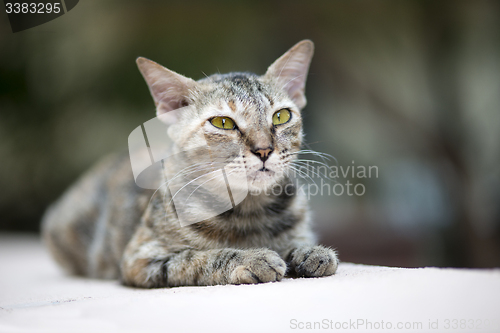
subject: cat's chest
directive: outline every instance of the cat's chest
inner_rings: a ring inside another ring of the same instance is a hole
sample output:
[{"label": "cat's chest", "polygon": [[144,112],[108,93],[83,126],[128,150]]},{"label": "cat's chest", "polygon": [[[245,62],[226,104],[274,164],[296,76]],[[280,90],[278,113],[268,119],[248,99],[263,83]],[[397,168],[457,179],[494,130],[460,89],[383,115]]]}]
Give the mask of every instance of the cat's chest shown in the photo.
[{"label": "cat's chest", "polygon": [[287,232],[293,228],[297,222],[297,219],[293,218],[288,214],[284,214],[280,216],[230,216],[230,213],[210,220],[197,223],[184,227],[185,234],[187,234],[190,241],[195,247],[208,249],[211,248],[223,248],[227,247],[240,248],[249,248],[264,247],[273,248],[281,239],[286,238]]}]

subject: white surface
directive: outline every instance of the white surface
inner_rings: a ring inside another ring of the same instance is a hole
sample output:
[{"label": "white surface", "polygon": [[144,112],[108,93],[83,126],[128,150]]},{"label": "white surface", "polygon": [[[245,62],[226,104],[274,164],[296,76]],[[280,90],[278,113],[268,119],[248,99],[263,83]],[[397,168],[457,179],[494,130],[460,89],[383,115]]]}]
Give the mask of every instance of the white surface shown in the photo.
[{"label": "white surface", "polygon": [[[0,244],[0,332],[270,332],[310,332],[306,322],[323,324],[318,331],[366,331],[367,325],[354,325],[360,320],[372,322],[372,331],[385,331],[379,325],[392,325],[391,331],[398,331],[396,325],[422,325],[402,331],[462,332],[500,332],[500,270],[468,270],[427,268],[417,269],[405,269],[342,263],[336,276],[313,279],[286,279],[280,282],[257,285],[198,287],[146,290],[123,287],[116,281],[103,281],[65,276],[54,263],[36,238],[1,236]],[[429,329],[430,320],[435,327],[437,321],[438,329]],[[490,320],[489,328],[484,328],[484,320]],[[455,322],[459,329],[453,329]],[[335,329],[335,325],[344,327]]]}]

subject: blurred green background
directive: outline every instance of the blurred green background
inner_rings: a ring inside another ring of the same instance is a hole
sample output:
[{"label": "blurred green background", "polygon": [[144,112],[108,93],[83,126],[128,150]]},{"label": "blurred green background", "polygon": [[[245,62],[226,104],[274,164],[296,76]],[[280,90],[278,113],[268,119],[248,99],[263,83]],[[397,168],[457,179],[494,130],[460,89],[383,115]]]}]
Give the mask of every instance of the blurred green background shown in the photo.
[{"label": "blurred green background", "polygon": [[173,70],[195,79],[217,72],[244,71],[263,73],[273,61],[298,41],[308,38],[315,42],[316,50],[307,84],[308,105],[304,111],[306,138],[311,148],[334,155],[341,166],[357,165],[378,166],[379,178],[346,180],[366,185],[364,196],[316,196],[311,199],[320,242],[337,248],[343,261],[410,267],[428,265],[466,267],[500,267],[500,3],[496,1],[286,1],[112,1],[82,0],[72,11],[49,23],[15,34],[11,32],[6,13],[0,15],[0,231],[38,232],[40,218],[45,208],[60,195],[80,174],[101,157],[116,150],[127,150],[127,135],[136,127],[154,116],[154,106],[146,86],[135,65],[135,57],[145,56]]}]

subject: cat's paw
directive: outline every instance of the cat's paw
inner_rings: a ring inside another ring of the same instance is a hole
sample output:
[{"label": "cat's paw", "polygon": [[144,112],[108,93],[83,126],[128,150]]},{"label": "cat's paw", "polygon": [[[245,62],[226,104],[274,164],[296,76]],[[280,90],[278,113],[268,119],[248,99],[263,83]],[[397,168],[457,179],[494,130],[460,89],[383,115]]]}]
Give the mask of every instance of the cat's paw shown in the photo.
[{"label": "cat's paw", "polygon": [[239,259],[239,264],[232,272],[230,276],[230,283],[235,284],[250,284],[280,281],[286,273],[286,264],[276,252],[266,249],[256,249],[254,250],[246,250],[243,255]]},{"label": "cat's paw", "polygon": [[310,247],[300,247],[291,252],[289,261],[290,267],[289,275],[301,277],[317,277],[333,275],[336,271],[338,266],[338,259],[335,251],[331,249],[321,246],[312,246]]}]

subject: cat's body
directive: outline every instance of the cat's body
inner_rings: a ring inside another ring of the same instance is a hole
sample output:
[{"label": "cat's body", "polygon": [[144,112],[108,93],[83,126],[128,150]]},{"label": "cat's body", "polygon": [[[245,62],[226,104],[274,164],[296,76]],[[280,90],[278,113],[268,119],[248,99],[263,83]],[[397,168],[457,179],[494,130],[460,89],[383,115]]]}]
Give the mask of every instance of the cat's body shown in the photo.
[{"label": "cat's body", "polygon": [[[317,246],[310,228],[310,216],[305,196],[297,190],[285,175],[300,149],[303,134],[300,111],[305,105],[304,89],[306,76],[313,49],[311,41],[303,41],[289,51],[272,65],[264,77],[246,73],[219,74],[195,82],[143,58],[138,59],[139,67],[149,85],[160,115],[174,114],[172,110],[188,105],[189,109],[168,120],[172,127],[173,151],[187,150],[197,145],[202,136],[207,143],[237,147],[240,159],[227,165],[231,173],[245,177],[250,194],[232,209],[213,217],[181,227],[172,200],[172,194],[162,186],[155,196],[152,191],[142,189],[135,184],[128,156],[116,156],[106,159],[86,174],[54,205],[48,210],[43,223],[44,238],[57,261],[71,273],[100,278],[120,278],[127,285],[146,287],[255,283],[280,280],[285,274],[303,276],[324,276],[334,274],[338,261],[334,251],[321,246]],[[163,175],[179,173],[181,167],[196,165],[198,156],[185,156],[164,166]],[[275,194],[264,190],[277,184],[288,189]],[[189,206],[193,213],[211,208],[200,203]],[[209,189],[217,196],[217,184]]]}]

